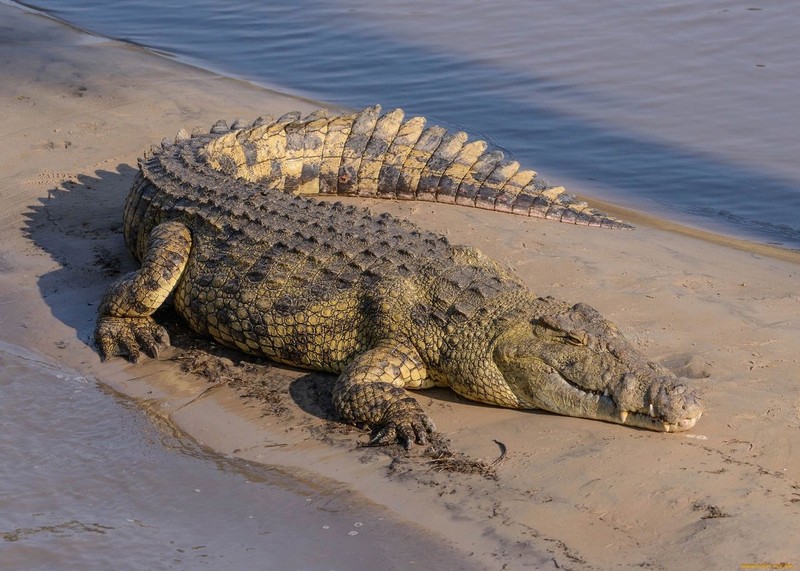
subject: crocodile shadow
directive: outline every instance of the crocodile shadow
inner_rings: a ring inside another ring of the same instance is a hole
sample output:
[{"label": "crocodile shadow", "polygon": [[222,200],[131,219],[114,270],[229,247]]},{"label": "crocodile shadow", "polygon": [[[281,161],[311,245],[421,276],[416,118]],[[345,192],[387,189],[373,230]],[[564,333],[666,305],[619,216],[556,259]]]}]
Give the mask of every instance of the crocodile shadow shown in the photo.
[{"label": "crocodile shadow", "polygon": [[136,169],[128,164],[119,164],[114,171],[98,170],[92,175],[84,174],[62,181],[57,187],[49,189],[25,214],[24,235],[50,256],[58,267],[38,277],[37,284],[42,297],[56,319],[75,330],[77,338],[91,347],[97,306],[106,288],[122,274],[135,269],[135,263],[128,253],[123,243],[121,214],[125,198],[136,173]]}]

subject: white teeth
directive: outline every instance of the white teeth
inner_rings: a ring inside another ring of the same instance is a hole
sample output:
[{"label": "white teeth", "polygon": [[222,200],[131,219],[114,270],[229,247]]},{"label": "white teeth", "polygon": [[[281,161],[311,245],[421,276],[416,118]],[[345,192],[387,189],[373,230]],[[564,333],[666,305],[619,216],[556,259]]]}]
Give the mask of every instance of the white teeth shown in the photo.
[{"label": "white teeth", "polygon": [[670,432],[670,428],[671,428],[670,424],[665,422],[664,424],[663,422],[663,428],[665,432]]},{"label": "white teeth", "polygon": [[623,425],[626,421],[629,413],[628,412],[623,410],[624,411],[620,411],[620,420]]},{"label": "white teeth", "polygon": [[655,417],[654,408],[653,404],[650,404],[649,407],[649,413],[651,417]]},{"label": "white teeth", "polygon": [[608,397],[610,396],[609,393],[608,389],[605,389],[603,395],[604,397]]}]

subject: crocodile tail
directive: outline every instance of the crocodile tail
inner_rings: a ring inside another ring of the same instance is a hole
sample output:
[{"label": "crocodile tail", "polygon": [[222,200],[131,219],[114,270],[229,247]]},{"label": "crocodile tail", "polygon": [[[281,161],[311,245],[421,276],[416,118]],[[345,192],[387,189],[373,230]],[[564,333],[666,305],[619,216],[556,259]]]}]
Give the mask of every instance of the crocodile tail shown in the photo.
[{"label": "crocodile tail", "polygon": [[302,119],[297,111],[274,120],[261,120],[248,127],[230,129],[219,121],[210,131],[217,136],[205,146],[203,157],[212,167],[232,175],[288,192],[303,194],[343,195],[450,203],[583,225],[628,229],[632,226],[576,200],[561,187],[550,186],[531,170],[521,170],[518,162],[506,159],[501,151],[489,149],[485,141],[469,141],[465,132],[452,133],[439,126],[426,126],[426,120],[418,116],[404,121],[404,111],[397,109],[381,115],[381,106],[373,106],[356,113],[330,117],[322,109]]}]

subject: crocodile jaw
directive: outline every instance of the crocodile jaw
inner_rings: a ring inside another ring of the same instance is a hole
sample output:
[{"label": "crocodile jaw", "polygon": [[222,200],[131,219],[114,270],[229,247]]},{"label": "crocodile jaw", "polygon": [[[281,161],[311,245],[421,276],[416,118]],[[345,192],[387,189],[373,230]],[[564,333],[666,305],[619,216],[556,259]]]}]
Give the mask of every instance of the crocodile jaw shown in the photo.
[{"label": "crocodile jaw", "polygon": [[[536,382],[534,393],[518,394],[520,407],[547,410],[554,413],[602,421],[661,432],[681,432],[693,428],[702,415],[703,407],[699,397],[671,376],[653,379],[647,391],[649,405],[631,406],[629,393],[614,394],[607,389],[602,393],[584,390],[567,380],[557,371],[534,358],[528,360],[526,371],[544,368],[548,369],[544,382]],[[629,387],[629,382],[619,384],[622,391]],[[536,360],[536,367],[530,366]],[[513,385],[521,386],[518,382]]]},{"label": "crocodile jaw", "polygon": [[570,305],[550,298],[540,298],[531,302],[528,315],[505,324],[503,330],[496,338],[493,350],[493,360],[509,389],[516,396],[519,408],[537,408],[564,415],[600,420],[635,427],[664,432],[677,432],[691,429],[702,415],[703,406],[699,397],[665,368],[649,361],[632,347],[614,325],[602,318],[597,311],[583,304]]},{"label": "crocodile jaw", "polygon": [[693,428],[702,415],[702,411],[700,410],[693,413],[693,415],[671,422],[651,416],[648,413],[620,411],[617,415],[607,419],[598,417],[601,420],[606,420],[629,426],[664,432],[680,432]]},{"label": "crocodile jaw", "polygon": [[614,401],[612,397],[589,393],[585,393],[584,398],[595,402],[593,406],[586,407],[592,411],[585,417],[628,426],[663,432],[680,432],[693,428],[702,415],[702,410],[696,407],[685,417],[675,420],[670,420],[656,416],[654,408],[650,405],[647,411],[629,411],[621,409]]}]

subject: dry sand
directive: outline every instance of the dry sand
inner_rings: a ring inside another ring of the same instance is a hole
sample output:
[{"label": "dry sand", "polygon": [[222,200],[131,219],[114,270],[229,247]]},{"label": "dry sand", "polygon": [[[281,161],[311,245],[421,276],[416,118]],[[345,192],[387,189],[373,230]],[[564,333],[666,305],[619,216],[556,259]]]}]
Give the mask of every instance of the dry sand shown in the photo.
[{"label": "dry sand", "polygon": [[[142,151],[182,127],[208,126],[221,116],[229,119],[312,109],[317,105],[162,59],[136,47],[84,35],[41,17],[0,5],[0,117],[0,221],[0,340],[32,348],[132,396],[218,451],[340,481],[463,551],[466,560],[489,569],[570,568],[736,569],[756,564],[800,564],[800,369],[797,350],[800,339],[800,254],[705,239],[642,217],[636,231],[603,231],[450,206],[374,201],[369,207],[406,216],[456,242],[473,245],[516,270],[534,291],[573,301],[587,301],[618,325],[641,350],[685,376],[704,393],[708,411],[691,433],[661,434],[543,413],[504,410],[467,402],[442,389],[420,393],[417,397],[436,422],[454,455],[436,459],[429,454],[359,448],[367,435],[331,421],[325,399],[331,378],[244,359],[196,340],[172,323],[176,346],[159,359],[135,367],[118,359],[102,365],[90,342],[97,303],[107,285],[134,265],[122,245],[120,209]],[[500,455],[499,441],[508,450],[505,459],[479,474],[458,471],[490,463]]]}]

